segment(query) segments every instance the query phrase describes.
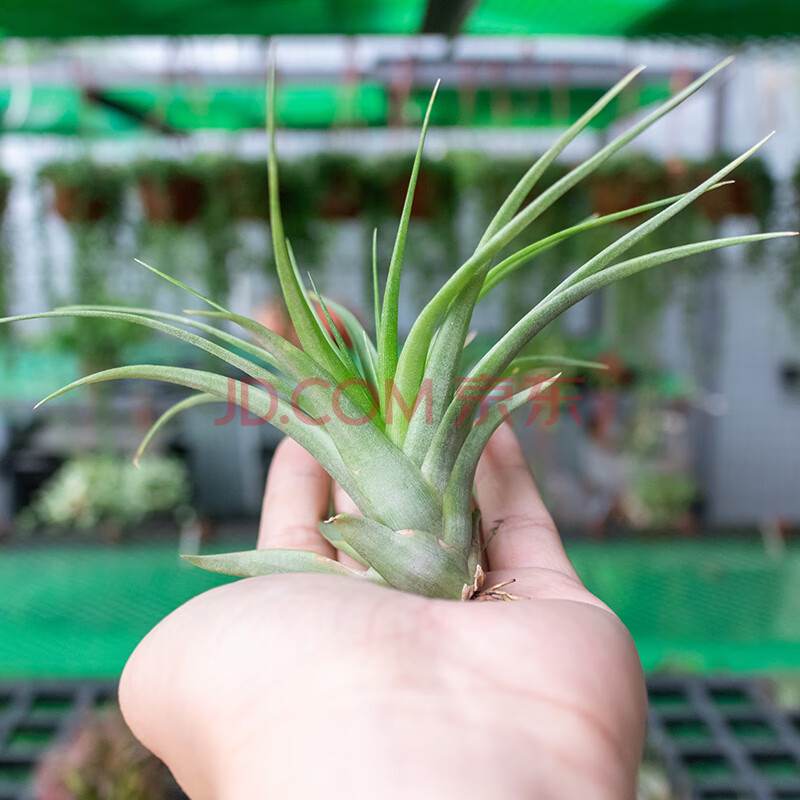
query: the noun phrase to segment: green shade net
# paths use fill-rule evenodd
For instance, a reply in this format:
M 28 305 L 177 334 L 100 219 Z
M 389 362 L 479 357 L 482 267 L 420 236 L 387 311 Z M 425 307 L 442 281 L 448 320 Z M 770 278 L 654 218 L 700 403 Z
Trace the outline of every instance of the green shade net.
M 260 0 L 119 0 L 104 3 L 91 0 L 78 0 L 65 7 L 63 0 L 3 0 L 0 10 L 0 30 L 8 35 L 35 37 L 66 37 L 89 36 L 238 34 L 246 35 L 305 34 L 414 33 L 420 28 L 425 8 L 424 0 Z
M 0 130 L 28 133 L 98 136 L 138 133 L 146 129 L 135 117 L 147 117 L 181 132 L 202 129 L 228 130 L 263 129 L 265 122 L 265 92 L 262 86 L 205 87 L 177 85 L 161 87 L 120 87 L 103 92 L 111 104 L 129 109 L 128 115 L 110 106 L 88 102 L 77 87 L 34 87 L 29 111 L 22 120 L 3 118 L 13 96 L 10 88 L 0 88 Z M 433 113 L 433 126 L 565 126 L 574 121 L 602 96 L 602 89 L 563 86 L 545 90 L 486 90 L 462 91 L 446 88 L 439 91 Z M 278 115 L 282 126 L 295 129 L 324 129 L 334 127 L 379 127 L 390 123 L 390 102 L 386 88 L 378 84 L 364 83 L 352 86 L 328 86 L 293 84 L 279 88 Z M 644 105 L 665 99 L 670 91 L 665 81 L 640 85 L 621 95 L 593 120 L 593 127 L 602 127 Z M 404 104 L 403 115 L 408 124 L 420 124 L 430 92 L 416 89 Z
M 585 585 L 616 611 L 632 633 L 646 670 L 715 671 L 778 671 L 800 669 L 800 550 L 789 550 L 781 559 L 771 560 L 757 543 L 665 542 L 620 544 L 571 544 L 566 548 Z M 0 678 L 57 676 L 116 677 L 138 641 L 170 611 L 197 594 L 229 580 L 191 567 L 177 557 L 177 537 L 165 535 L 161 543 L 82 546 L 46 541 L 30 546 L 6 546 L 0 554 Z M 216 542 L 214 551 L 252 547 L 252 541 Z
M 421 31 L 427 5 L 426 0 L 225 0 L 122 0 L 100 3 L 90 0 L 76 0 L 65 6 L 63 0 L 4 0 L 0 7 L 0 34 L 30 37 L 253 34 L 264 35 L 322 34 L 412 34 Z M 626 0 L 582 0 L 581 4 L 555 3 L 550 0 L 478 0 L 462 26 L 462 32 L 477 34 L 651 36 L 660 35 L 743 38 L 795 35 L 800 31 L 800 5 L 794 0 L 771 0 L 767 3 L 750 0 Z
M 584 0 L 578 10 L 573 3 L 554 3 L 547 0 L 481 0 L 463 26 L 463 32 L 472 34 L 563 35 L 577 34 L 596 35 L 625 35 L 651 15 L 670 5 L 670 0 Z M 719 15 L 719 4 L 714 15 Z
M 480 0 L 462 27 L 463 32 L 476 34 L 561 35 L 662 36 L 734 38 L 761 37 L 781 37 L 800 33 L 800 5 L 794 0 L 773 0 L 763 3 L 752 0 L 695 0 L 586 0 L 580 4 L 580 14 L 572 4 L 550 2 L 546 0 Z

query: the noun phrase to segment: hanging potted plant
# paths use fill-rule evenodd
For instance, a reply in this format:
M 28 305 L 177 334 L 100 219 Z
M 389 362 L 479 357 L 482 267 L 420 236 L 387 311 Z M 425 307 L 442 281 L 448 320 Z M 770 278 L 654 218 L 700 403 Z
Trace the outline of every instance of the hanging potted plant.
M 268 217 L 268 176 L 266 167 L 261 161 L 250 161 L 226 155 L 206 153 L 200 155 L 191 162 L 198 178 L 205 184 L 205 193 L 208 204 L 217 206 L 227 219 L 267 221 Z
M 0 169 L 0 315 L 7 315 L 10 277 L 10 260 L 6 237 L 3 233 L 7 200 L 11 187 L 11 178 Z M 7 333 L 0 333 L 0 341 L 8 337 Z
M 99 164 L 89 159 L 81 159 L 76 161 L 54 162 L 46 165 L 39 170 L 39 181 L 49 184 L 53 191 L 53 209 L 60 218 L 69 224 L 95 223 L 107 218 L 118 217 L 121 209 L 125 187 L 124 177 L 121 169 L 114 166 Z
M 8 195 L 11 188 L 11 179 L 9 175 L 1 170 L 0 171 L 0 221 L 3 217 L 6 209 Z
M 363 159 L 344 153 L 329 152 L 320 154 L 314 161 L 317 207 L 317 213 L 321 218 L 331 220 L 351 219 L 359 217 L 364 210 L 369 197 L 369 188 L 370 172 Z
M 458 255 L 458 242 L 455 226 L 459 199 L 456 177 L 452 162 L 447 159 L 437 160 L 423 159 L 419 165 L 416 190 L 408 219 L 416 224 L 411 226 L 408 246 L 409 264 L 424 273 L 445 273 L 455 266 Z M 409 156 L 403 155 L 377 160 L 372 167 L 374 177 L 369 180 L 370 197 L 368 207 L 369 214 L 374 224 L 397 217 L 403 210 L 405 188 L 414 162 Z
M 697 205 L 710 222 L 717 223 L 730 216 L 752 216 L 757 219 L 761 230 L 765 230 L 769 213 L 772 207 L 774 191 L 774 182 L 763 158 L 754 158 L 747 161 L 736 175 L 734 181 L 704 196 Z M 702 162 L 689 164 L 687 171 L 688 183 L 694 183 L 705 179 L 716 171 L 725 161 L 726 155 L 721 154 Z
M 228 293 L 232 265 L 231 254 L 244 251 L 243 239 L 233 223 L 237 221 L 260 222 L 266 223 L 268 219 L 269 180 L 266 165 L 259 161 L 244 160 L 226 155 L 203 153 L 188 163 L 193 175 L 203 186 L 204 203 L 197 219 L 204 244 L 204 254 L 206 285 L 208 292 L 222 298 Z M 291 163 L 283 165 L 288 179 L 280 185 L 280 196 L 287 209 L 285 220 L 285 232 L 299 252 L 308 257 L 313 239 L 310 223 L 313 205 L 310 188 L 309 168 Z
M 109 269 L 120 246 L 119 234 L 125 188 L 125 170 L 116 166 L 99 164 L 88 159 L 74 161 L 53 162 L 42 167 L 39 172 L 40 182 L 53 188 L 51 211 L 68 224 L 72 247 L 70 300 L 80 303 L 114 302 Z M 67 326 L 57 328 L 51 335 L 57 346 L 76 352 L 83 366 L 93 368 L 110 366 L 116 362 L 124 346 L 131 341 L 130 335 L 117 326 L 98 328 L 96 320 L 75 319 Z M 54 296 L 50 301 L 60 303 L 66 298 Z
M 664 196 L 668 186 L 667 171 L 662 164 L 642 154 L 638 154 L 628 158 L 610 161 L 596 172 L 588 184 L 588 190 L 594 212 L 600 216 L 612 214 L 643 205 Z M 632 217 L 627 221 L 634 225 L 640 218 Z
M 185 225 L 195 221 L 201 214 L 207 195 L 206 185 L 201 175 L 190 165 L 182 162 L 163 160 L 147 160 L 133 165 L 132 171 L 137 183 L 139 195 L 146 218 L 152 224 L 170 224 Z
M 411 218 L 427 220 L 440 219 L 453 216 L 456 204 L 456 191 L 455 176 L 450 161 L 425 159 L 420 165 L 414 201 L 411 210 Z M 402 212 L 407 184 L 413 163 L 413 157 L 402 155 L 380 160 L 375 166 L 375 186 L 378 202 L 383 205 L 387 213 L 396 216 Z
M 518 176 L 525 173 L 530 165 L 530 157 L 512 156 L 498 157 L 494 155 L 479 155 L 475 166 L 463 164 L 463 156 L 458 159 L 461 163 L 460 168 L 473 189 L 477 189 L 481 198 L 481 216 L 487 225 L 518 182 Z M 589 210 L 584 198 L 585 188 L 581 186 L 570 192 L 558 208 L 549 209 L 543 221 L 545 227 L 550 227 L 554 230 L 567 225 L 578 216 L 588 216 Z M 541 180 L 550 184 L 555 183 L 570 171 L 570 166 L 559 162 L 548 165 L 542 176 Z M 528 204 L 536 198 L 536 191 L 532 190 L 522 201 L 523 206 Z M 541 230 L 536 230 L 531 232 L 533 239 Z

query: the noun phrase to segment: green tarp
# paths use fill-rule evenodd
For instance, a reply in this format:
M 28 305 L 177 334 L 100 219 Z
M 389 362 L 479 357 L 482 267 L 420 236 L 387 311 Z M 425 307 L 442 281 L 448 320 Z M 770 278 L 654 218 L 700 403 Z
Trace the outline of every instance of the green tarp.
M 800 669 L 800 619 L 796 613 L 800 596 L 800 550 L 791 549 L 779 559 L 771 560 L 756 542 L 734 543 L 717 539 L 713 542 L 689 541 L 586 544 L 568 544 L 568 552 L 585 585 L 613 608 L 632 633 L 646 671 L 678 670 L 683 672 L 748 671 L 777 672 Z M 159 544 L 71 545 L 53 541 L 3 547 L 0 559 L 0 678 L 35 677 L 116 677 L 139 639 L 165 615 L 193 596 L 229 579 L 196 569 L 179 559 L 177 537 L 167 535 Z M 210 550 L 245 549 L 253 541 L 217 542 Z
M 297 34 L 413 34 L 422 30 L 427 0 L 191 0 L 117 0 L 103 3 L 90 0 L 4 0 L 0 6 L 0 35 L 49 37 L 149 35 L 256 34 L 260 35 Z M 800 33 L 800 4 L 795 0 L 723 0 L 585 0 L 559 3 L 548 0 L 476 0 L 460 30 L 471 34 L 568 35 L 576 34 L 629 36 L 780 37 Z
M 120 87 L 103 91 L 109 105 L 88 102 L 78 87 L 38 87 L 33 90 L 26 116 L 12 119 L 4 113 L 12 98 L 12 89 L 0 87 L 0 131 L 95 136 L 139 133 L 146 128 L 135 116 L 156 120 L 179 132 L 200 129 L 239 130 L 264 128 L 265 120 L 265 94 L 263 86 L 193 87 L 178 85 L 163 87 Z M 548 90 L 481 90 L 465 93 L 445 88 L 439 91 L 432 118 L 433 126 L 564 126 L 571 123 L 602 95 L 602 89 L 565 88 Z M 390 102 L 386 88 L 370 82 L 351 87 L 291 84 L 279 88 L 278 111 L 281 126 L 297 129 L 322 129 L 334 127 L 371 127 L 388 125 L 391 119 Z M 670 91 L 664 81 L 637 86 L 613 102 L 591 124 L 600 128 L 645 104 L 665 99 Z M 420 125 L 430 93 L 416 90 L 402 107 L 406 123 Z M 116 109 L 121 105 L 131 112 L 126 114 Z

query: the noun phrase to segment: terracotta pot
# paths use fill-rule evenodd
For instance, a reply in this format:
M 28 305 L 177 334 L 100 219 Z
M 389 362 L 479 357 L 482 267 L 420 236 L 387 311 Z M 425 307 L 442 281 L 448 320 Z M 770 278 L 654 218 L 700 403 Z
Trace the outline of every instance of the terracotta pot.
M 590 198 L 593 210 L 600 216 L 612 214 L 644 204 L 654 195 L 647 182 L 628 176 L 608 176 L 595 179 L 591 184 L 589 190 Z
M 63 184 L 53 181 L 54 195 L 54 210 L 66 223 L 89 223 L 96 222 L 105 217 L 110 212 L 110 201 L 104 194 L 92 192 L 89 188 L 82 188 Z
M 331 189 L 321 198 L 319 213 L 322 218 L 330 220 L 359 218 L 363 210 L 363 201 L 347 194 L 337 192 L 335 189 Z
M 735 182 L 702 194 L 695 202 L 700 209 L 711 222 L 718 223 L 728 216 L 752 214 L 753 209 L 752 194 L 749 182 L 745 179 L 739 178 L 734 175 Z M 692 185 L 694 186 L 709 178 L 714 173 L 709 170 L 705 170 L 692 175 Z
M 359 217 L 364 209 L 366 197 L 363 181 L 344 168 L 332 168 L 326 178 L 326 189 L 320 201 L 319 215 L 326 219 L 351 219 Z
M 432 219 L 436 216 L 438 204 L 443 190 L 440 177 L 434 172 L 421 168 L 418 177 L 411 212 L 411 217 L 421 219 Z M 408 187 L 408 182 L 410 175 L 410 169 L 408 175 L 396 178 L 391 187 L 392 211 L 399 216 L 402 212 Z
M 205 188 L 202 182 L 190 176 L 174 176 L 163 180 L 145 177 L 139 180 L 139 194 L 147 218 L 151 223 L 158 224 L 176 223 L 183 226 L 193 221 L 199 216 L 205 201 Z

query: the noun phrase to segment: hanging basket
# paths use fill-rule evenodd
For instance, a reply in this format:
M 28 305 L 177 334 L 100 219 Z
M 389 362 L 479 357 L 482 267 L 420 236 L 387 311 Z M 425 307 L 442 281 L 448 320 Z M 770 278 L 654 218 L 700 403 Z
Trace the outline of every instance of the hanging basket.
M 49 183 L 53 190 L 53 209 L 58 216 L 69 224 L 91 224 L 119 214 L 124 192 L 124 182 L 121 170 L 115 167 L 96 164 L 87 160 L 73 162 L 60 162 L 46 165 L 39 173 L 41 179 Z
M 592 209 L 599 217 L 616 213 L 642 205 L 665 196 L 668 184 L 667 172 L 663 165 L 642 156 L 621 162 L 612 163 L 592 176 L 588 184 L 588 192 Z M 634 224 L 640 221 L 638 217 L 631 217 L 629 221 Z
M 2 221 L 7 205 L 8 196 L 11 188 L 11 181 L 9 177 L 0 171 L 0 221 Z
M 772 177 L 763 160 L 756 157 L 747 160 L 734 171 L 730 177 L 733 182 L 703 194 L 696 201 L 697 207 L 707 220 L 716 224 L 731 216 L 751 216 L 758 219 L 762 229 L 766 228 L 766 219 L 772 207 L 774 185 Z M 703 162 L 684 165 L 682 180 L 678 185 L 677 191 L 686 191 L 705 181 L 726 164 L 732 160 L 733 156 L 722 154 Z
M 420 167 L 411 212 L 411 218 L 422 220 L 431 220 L 448 215 L 452 212 L 456 201 L 455 181 L 452 165 L 446 162 L 423 162 Z M 390 214 L 397 217 L 402 213 L 412 168 L 412 161 L 408 159 L 386 161 L 377 168 L 385 188 L 385 200 Z
M 208 189 L 203 198 L 203 203 L 207 203 L 212 217 L 221 223 L 232 220 L 267 220 L 269 215 L 268 172 L 266 163 L 259 161 L 249 161 L 216 154 L 207 154 L 197 158 L 192 166 L 196 170 L 195 179 L 203 182 Z
M 206 193 L 203 181 L 189 175 L 173 175 L 164 177 L 140 177 L 138 185 L 139 195 L 146 218 L 152 224 L 169 224 L 186 225 L 196 220 L 199 216 L 205 203 Z
M 100 221 L 110 212 L 110 203 L 108 198 L 101 193 L 94 193 L 90 189 L 67 185 L 53 181 L 54 195 L 54 210 L 66 223 L 92 223 Z
M 200 201 L 204 213 L 208 212 L 213 220 L 219 224 L 232 220 L 269 222 L 269 176 L 266 162 L 238 159 L 225 156 L 211 155 L 199 157 L 192 165 L 195 179 L 203 183 L 207 189 Z M 310 199 L 315 183 L 309 179 L 309 170 L 295 163 L 281 163 L 279 199 L 287 235 L 294 235 L 306 225 L 310 216 L 312 203 Z
M 702 195 L 697 200 L 698 207 L 711 222 L 717 223 L 730 216 L 749 216 L 757 213 L 753 195 L 753 189 L 747 177 L 739 177 L 734 174 L 734 182 Z M 710 167 L 703 167 L 693 172 L 691 184 L 696 185 L 709 178 L 715 171 Z
M 338 220 L 355 219 L 362 215 L 368 199 L 368 183 L 363 161 L 355 157 L 343 154 L 330 153 L 321 155 L 316 162 L 316 174 L 319 190 L 317 213 L 319 217 L 329 220 Z

